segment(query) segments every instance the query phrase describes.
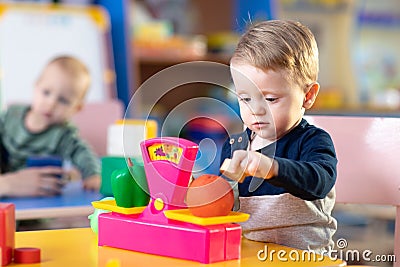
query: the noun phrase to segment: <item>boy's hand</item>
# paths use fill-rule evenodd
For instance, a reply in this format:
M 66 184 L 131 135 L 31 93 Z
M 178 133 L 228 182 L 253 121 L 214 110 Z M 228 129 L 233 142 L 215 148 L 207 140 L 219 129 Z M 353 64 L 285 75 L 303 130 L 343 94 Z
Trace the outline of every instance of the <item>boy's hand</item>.
M 86 190 L 95 191 L 99 191 L 101 183 L 101 179 L 99 175 L 94 175 L 89 177 L 88 177 L 84 179 L 83 184 L 84 189 Z
M 233 180 L 235 180 L 239 182 L 239 183 L 243 182 L 246 176 L 248 176 L 248 174 L 242 170 L 236 171 L 237 168 L 231 164 L 232 159 L 226 158 L 222 164 L 220 168 L 220 172 L 225 176 Z
M 221 167 L 221 173 L 229 178 L 237 181 L 242 183 L 246 176 L 253 176 L 261 178 L 268 179 L 278 174 L 278 165 L 276 161 L 260 153 L 253 151 L 238 150 L 233 152 L 232 159 L 226 159 Z
M 15 172 L 3 174 L 0 178 L 0 183 L 3 188 L 2 195 L 6 196 L 15 197 L 42 196 L 50 196 L 60 194 L 63 183 L 60 179 L 55 176 L 64 174 L 62 168 L 56 167 L 31 167 Z

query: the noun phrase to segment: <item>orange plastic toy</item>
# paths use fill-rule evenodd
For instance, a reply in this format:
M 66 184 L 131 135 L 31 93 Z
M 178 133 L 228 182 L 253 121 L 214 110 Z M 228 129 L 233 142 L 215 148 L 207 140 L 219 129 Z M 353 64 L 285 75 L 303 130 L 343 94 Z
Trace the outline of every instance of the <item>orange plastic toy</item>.
M 205 174 L 192 181 L 192 182 L 189 186 L 186 198 L 186 202 L 189 210 L 193 215 L 200 217 L 215 217 L 228 215 L 232 210 L 234 203 L 234 196 L 233 191 L 230 185 L 226 180 L 219 176 L 210 174 Z

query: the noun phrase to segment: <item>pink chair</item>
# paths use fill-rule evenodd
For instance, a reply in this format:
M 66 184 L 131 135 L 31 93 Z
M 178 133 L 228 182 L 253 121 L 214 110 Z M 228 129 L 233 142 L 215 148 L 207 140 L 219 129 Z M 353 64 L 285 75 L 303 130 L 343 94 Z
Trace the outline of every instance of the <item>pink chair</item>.
M 394 253 L 397 260 L 394 264 L 395 267 L 400 267 L 400 118 L 376 117 L 334 116 L 318 116 L 314 115 L 305 117 L 310 123 L 326 130 L 331 136 L 335 145 L 338 161 L 338 175 L 336 185 L 337 203 L 371 204 L 396 206 L 395 222 Z
M 86 103 L 83 109 L 73 117 L 72 121 L 78 128 L 79 134 L 92 148 L 98 156 L 105 156 L 107 152 L 107 134 L 108 126 L 114 123 L 119 119 L 122 119 L 124 115 L 124 111 L 123 104 L 118 100 L 108 100 L 103 102 L 92 102 Z

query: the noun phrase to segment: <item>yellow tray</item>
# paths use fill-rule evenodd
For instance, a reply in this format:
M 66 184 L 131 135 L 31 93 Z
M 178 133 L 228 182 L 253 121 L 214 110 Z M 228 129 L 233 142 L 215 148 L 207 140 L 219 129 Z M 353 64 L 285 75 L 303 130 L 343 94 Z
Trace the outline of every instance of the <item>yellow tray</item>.
M 239 212 L 235 212 L 231 211 L 227 216 L 207 217 L 200 217 L 192 215 L 188 209 L 179 209 L 175 210 L 168 210 L 164 211 L 164 214 L 167 218 L 176 220 L 205 226 L 206 225 L 212 225 L 228 223 L 239 222 L 243 222 L 248 220 L 249 214 Z
M 116 201 L 114 200 L 103 200 L 101 201 L 96 201 L 92 202 L 92 206 L 95 208 L 99 209 L 106 210 L 123 214 L 128 214 L 126 215 L 135 214 L 139 214 L 143 212 L 143 211 L 147 206 L 136 207 L 128 208 L 120 207 L 116 205 Z

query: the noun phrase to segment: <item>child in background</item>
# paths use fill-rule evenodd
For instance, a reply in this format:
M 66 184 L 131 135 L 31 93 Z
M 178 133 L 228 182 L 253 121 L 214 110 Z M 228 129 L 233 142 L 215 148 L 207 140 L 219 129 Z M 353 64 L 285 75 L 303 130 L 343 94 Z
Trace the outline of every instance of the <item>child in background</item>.
M 231 72 L 239 102 L 241 116 L 246 128 L 244 132 L 233 136 L 225 142 L 222 149 L 221 162 L 228 158 L 226 172 L 221 168 L 222 174 L 238 182 L 233 182 L 236 195 L 235 209 L 250 214 L 250 219 L 242 224 L 244 237 L 252 240 L 276 243 L 305 250 L 312 250 L 318 253 L 323 253 L 334 247 L 332 237 L 337 227 L 336 221 L 331 215 L 335 200 L 334 186 L 336 179 L 336 169 L 337 161 L 333 143 L 328 133 L 308 123 L 303 117 L 305 110 L 311 108 L 320 89 L 317 82 L 318 68 L 318 49 L 314 36 L 308 28 L 297 22 L 275 20 L 262 22 L 252 25 L 241 38 L 231 60 Z
M 26 167 L 26 161 L 30 156 L 46 155 L 57 156 L 70 161 L 79 170 L 83 180 L 84 188 L 88 190 L 98 190 L 100 186 L 99 165 L 98 159 L 91 151 L 85 142 L 78 137 L 76 128 L 68 122 L 72 116 L 82 108 L 85 96 L 90 84 L 90 77 L 87 68 L 77 59 L 65 55 L 52 60 L 47 64 L 36 83 L 34 90 L 33 101 L 31 105 L 17 105 L 11 106 L 0 116 L 0 144 L 2 148 L 1 160 L 0 191 L 0 196 L 43 196 L 59 194 L 63 183 L 54 176 L 63 174 L 62 168 L 56 167 Z

